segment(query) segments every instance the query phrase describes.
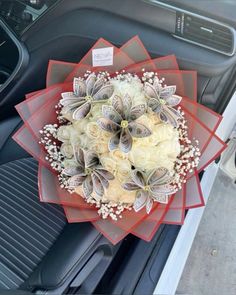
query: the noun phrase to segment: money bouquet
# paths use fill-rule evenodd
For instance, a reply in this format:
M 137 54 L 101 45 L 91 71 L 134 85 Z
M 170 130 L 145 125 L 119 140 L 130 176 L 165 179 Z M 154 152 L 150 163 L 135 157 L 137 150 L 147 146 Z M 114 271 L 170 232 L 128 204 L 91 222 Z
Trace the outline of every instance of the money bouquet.
M 61 204 L 69 222 L 92 222 L 95 227 L 114 244 L 118 242 L 130 233 L 148 241 L 150 241 L 161 223 L 183 224 L 185 210 L 204 205 L 198 174 L 224 150 L 225 144 L 214 134 L 222 117 L 209 109 L 197 103 L 196 91 L 197 77 L 195 71 L 181 71 L 174 55 L 152 59 L 138 37 L 134 37 L 119 48 L 100 38 L 78 64 L 50 61 L 48 68 L 46 89 L 29 94 L 23 102 L 15 107 L 24 121 L 22 128 L 14 135 L 14 139 L 39 162 L 38 180 L 40 201 Z

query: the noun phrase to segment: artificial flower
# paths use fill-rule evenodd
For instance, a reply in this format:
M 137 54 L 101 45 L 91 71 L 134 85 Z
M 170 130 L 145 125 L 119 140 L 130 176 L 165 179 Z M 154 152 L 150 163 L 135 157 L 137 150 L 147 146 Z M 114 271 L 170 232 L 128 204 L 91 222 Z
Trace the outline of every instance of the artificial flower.
M 132 98 L 127 94 L 122 97 L 116 95 L 112 99 L 112 105 L 103 105 L 102 110 L 103 117 L 97 120 L 98 125 L 104 130 L 114 134 L 111 138 L 109 142 L 109 150 L 120 148 L 122 152 L 127 153 L 131 150 L 132 146 L 132 137 L 145 137 L 151 135 L 151 130 L 144 125 L 136 122 L 137 119 L 143 115 L 146 111 L 146 105 L 144 104 L 132 106 Z
M 146 82 L 144 86 L 144 91 L 149 100 L 148 102 L 148 106 L 156 113 L 161 121 L 173 125 L 174 127 L 178 127 L 178 120 L 182 118 L 182 117 L 179 111 L 174 108 L 176 106 L 181 102 L 182 97 L 175 95 L 176 90 L 176 86 L 162 86 L 159 79 L 155 76 L 153 84 Z
M 109 82 L 107 82 L 104 76 L 99 77 L 92 73 L 91 73 L 86 80 L 83 80 L 78 78 L 74 78 L 73 85 L 73 92 L 65 92 L 61 94 L 62 98 L 59 103 L 63 106 L 61 113 L 64 114 L 72 114 L 72 118 L 75 120 L 79 120 L 86 117 L 90 112 L 91 108 L 94 103 L 103 102 L 110 98 L 113 94 L 114 88 Z
M 131 175 L 131 181 L 123 184 L 123 188 L 129 191 L 136 191 L 136 198 L 133 207 L 136 212 L 140 211 L 142 208 L 146 207 L 147 214 L 149 214 L 152 208 L 154 202 L 164 203 L 168 203 L 168 196 L 173 194 L 176 192 L 175 188 L 171 184 L 173 178 L 169 172 L 166 168 L 158 168 L 151 173 L 147 178 L 141 171 L 137 170 L 133 171 Z
M 63 172 L 65 175 L 69 176 L 68 183 L 68 189 L 74 189 L 77 187 L 82 186 L 83 194 L 86 199 L 94 192 L 101 198 L 104 193 L 104 189 L 109 187 L 109 180 L 114 179 L 114 176 L 108 171 L 102 167 L 97 154 L 91 151 L 85 151 L 78 147 L 74 147 L 74 156 L 77 163 L 76 167 L 65 168 Z

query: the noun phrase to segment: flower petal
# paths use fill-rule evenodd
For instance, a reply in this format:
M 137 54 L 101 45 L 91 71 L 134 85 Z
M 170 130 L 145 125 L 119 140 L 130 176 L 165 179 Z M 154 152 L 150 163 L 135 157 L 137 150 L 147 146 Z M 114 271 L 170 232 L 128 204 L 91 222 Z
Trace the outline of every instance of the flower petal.
M 170 180 L 170 175 L 169 170 L 163 167 L 159 167 L 161 168 L 158 168 L 151 173 L 148 178 L 147 181 L 148 184 L 150 185 L 154 184 L 153 185 L 163 184 L 167 182 L 166 181 Z
M 101 175 L 102 174 L 97 173 L 97 169 L 94 173 L 100 180 L 100 181 L 103 186 L 103 188 L 108 188 L 109 186 L 109 182 L 106 178 Z
M 73 112 L 73 116 L 72 116 L 74 120 L 79 120 L 85 118 L 89 113 L 91 109 L 91 105 L 90 102 L 86 102 L 78 108 Z
M 149 98 L 148 105 L 155 113 L 160 113 L 162 109 L 162 105 L 159 100 L 160 99 L 155 98 L 151 98 L 150 100 Z
M 63 169 L 63 174 L 67 175 L 68 176 L 82 175 L 81 174 L 83 175 L 84 171 L 82 167 L 80 166 L 76 166 L 78 167 L 70 167 Z
M 98 165 L 99 164 L 99 160 L 97 154 L 95 152 L 91 151 L 86 151 L 85 153 L 84 151 L 84 156 L 85 166 L 86 168 L 90 168 Z
M 168 110 L 171 114 L 171 115 L 176 117 L 176 120 L 183 118 L 182 117 L 181 113 L 176 109 L 170 106 L 166 105 L 163 107 L 167 109 L 167 112 Z
M 175 193 L 176 192 L 176 188 L 172 185 L 168 184 L 163 184 L 161 185 L 151 186 L 150 188 L 153 195 L 154 195 L 158 194 L 157 195 L 161 194 L 170 195 Z
M 83 81 L 78 78 L 74 78 L 73 83 L 73 90 L 75 95 L 79 97 L 85 97 L 86 95 L 86 86 L 85 81 Z
M 63 106 L 67 105 L 69 101 L 71 103 L 72 103 L 76 101 L 78 101 L 78 97 L 72 92 L 63 92 L 65 93 L 61 93 L 62 100 L 61 98 L 60 103 Z
M 117 95 L 115 95 L 112 99 L 112 105 L 115 110 L 119 113 L 122 118 L 124 118 L 123 111 L 123 101 L 121 97 Z
M 173 127 L 177 128 L 178 126 L 178 118 L 172 110 L 168 109 L 171 107 L 163 106 L 163 108 L 159 116 L 159 117 L 163 122 L 171 124 Z
M 153 200 L 149 195 L 149 197 L 146 203 L 146 210 L 147 214 L 149 214 L 153 206 Z
M 70 179 L 69 177 L 68 184 L 69 188 L 72 189 L 76 188 L 77 187 L 81 186 L 84 181 L 86 177 L 87 176 L 76 175 L 72 176 Z
M 99 78 L 98 78 L 94 85 L 92 92 L 92 95 L 95 95 L 101 88 L 106 82 L 105 78 L 103 77 Z
M 131 150 L 132 146 L 132 137 L 128 129 L 129 128 L 124 128 L 126 129 L 122 129 L 121 133 L 120 138 L 119 146 L 122 152 L 127 153 Z
M 119 148 L 120 137 L 121 131 L 118 131 L 115 135 L 110 138 L 108 145 L 109 150 L 112 151 Z
M 113 107 L 114 106 L 104 105 L 102 107 L 102 113 L 104 117 L 110 120 L 115 122 L 116 123 L 120 124 L 121 120 L 122 122 L 122 117 L 120 115 Z
M 98 196 L 103 196 L 104 192 L 104 190 L 103 185 L 102 185 L 100 180 L 98 176 L 94 173 L 93 172 L 91 176 L 93 185 L 93 190 L 95 191 Z
M 126 190 L 130 191 L 139 190 L 140 188 L 137 184 L 131 181 L 132 182 L 129 182 L 122 184 L 122 187 Z
M 96 75 L 93 73 L 91 73 L 86 80 L 86 95 L 91 96 L 92 94 L 93 89 L 96 81 Z
M 165 99 L 165 100 L 169 106 L 173 106 L 171 107 L 179 105 L 180 101 L 181 103 L 182 97 L 177 95 L 173 95 L 169 97 Z
M 96 174 L 97 173 L 103 177 L 107 180 L 112 180 L 114 179 L 114 175 L 110 172 L 105 169 L 101 168 L 97 168 L 96 170 Z
M 74 155 L 77 162 L 81 167 L 85 167 L 84 152 L 80 147 L 76 145 L 77 146 L 73 146 L 74 151 Z
M 110 84 L 108 84 L 104 85 L 101 89 L 99 89 L 97 93 L 93 95 L 93 99 L 96 101 L 105 100 L 109 99 L 112 95 L 114 91 L 114 86 Z
M 160 98 L 164 99 L 165 100 L 173 95 L 176 91 L 176 86 L 174 85 L 170 86 L 167 86 L 163 88 L 162 89 L 160 93 Z
M 147 97 L 150 98 L 158 98 L 159 96 L 156 89 L 155 90 L 154 86 L 147 82 L 144 85 L 144 91 Z
M 134 122 L 130 122 L 128 126 L 128 128 L 132 136 L 137 138 L 141 138 L 150 136 L 152 134 L 151 130 L 142 124 L 140 123 Z
M 141 104 L 136 106 L 135 106 L 131 108 L 130 115 L 129 119 L 133 121 L 137 119 L 143 115 L 146 111 L 146 106 L 145 104 Z
M 159 196 L 158 194 L 154 196 L 154 194 L 152 197 L 154 201 L 160 203 L 164 204 L 168 204 L 169 199 L 168 195 L 164 195 L 160 194 Z
M 90 174 L 89 176 L 87 176 L 83 182 L 82 187 L 83 193 L 85 198 L 87 198 L 92 194 L 93 190 L 93 184 L 92 179 Z
M 112 121 L 108 119 L 104 118 L 101 118 L 97 120 L 97 124 L 104 130 L 111 133 L 115 133 L 119 131 L 120 130 L 120 126 Z
M 131 170 L 131 177 L 133 182 L 137 184 L 136 185 L 140 188 L 143 188 L 146 184 L 144 176 L 141 171 L 137 170 L 133 170 L 132 172 Z
M 84 100 L 79 100 L 78 97 L 74 97 L 76 98 L 68 98 L 62 99 L 61 98 L 60 103 L 65 109 L 65 107 L 69 107 L 71 109 L 74 107 L 78 106 L 85 102 Z
M 148 192 L 144 191 L 139 191 L 136 196 L 136 197 L 133 207 L 134 211 L 137 212 L 141 210 L 141 209 L 145 207 L 148 200 L 149 196 Z
M 162 110 L 159 114 L 159 117 L 162 122 L 167 123 L 169 122 L 168 116 L 164 110 L 163 112 L 163 108 Z
M 85 100 L 79 100 L 78 98 L 75 100 L 68 99 L 61 101 L 60 100 L 60 104 L 62 102 L 65 106 L 62 108 L 61 113 L 63 114 L 72 113 L 78 108 L 86 102 Z

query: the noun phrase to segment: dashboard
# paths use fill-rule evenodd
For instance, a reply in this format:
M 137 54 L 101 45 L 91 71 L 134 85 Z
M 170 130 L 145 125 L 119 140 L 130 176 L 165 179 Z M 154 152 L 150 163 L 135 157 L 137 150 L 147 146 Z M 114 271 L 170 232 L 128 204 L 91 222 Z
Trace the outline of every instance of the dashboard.
M 22 34 L 36 19 L 40 16 L 51 6 L 58 1 L 54 0 L 0 0 L 0 16 L 14 32 L 18 35 Z

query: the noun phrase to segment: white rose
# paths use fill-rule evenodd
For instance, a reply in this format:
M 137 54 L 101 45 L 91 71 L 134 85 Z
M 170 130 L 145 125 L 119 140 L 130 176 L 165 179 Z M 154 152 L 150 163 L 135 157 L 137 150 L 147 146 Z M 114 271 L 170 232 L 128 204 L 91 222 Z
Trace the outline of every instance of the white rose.
M 97 124 L 96 122 L 89 122 L 86 127 L 86 131 L 85 132 L 88 137 L 92 139 L 96 139 L 100 137 L 101 135 L 101 129 Z
M 169 170 L 170 171 L 172 171 L 174 167 L 175 161 L 171 160 L 170 158 L 163 156 L 161 156 L 158 160 L 157 162 L 156 160 L 156 168 L 161 167 L 163 167 Z
M 91 139 L 86 136 L 85 134 L 81 134 L 78 139 L 78 143 L 77 144 L 81 147 L 85 149 L 88 149 L 90 147 L 91 143 Z
M 117 163 L 115 159 L 114 161 L 114 159 L 110 157 L 109 153 L 101 155 L 100 160 L 101 163 L 104 168 L 113 174 L 115 174 L 117 169 Z
M 111 159 L 112 158 L 117 161 L 121 160 L 128 159 L 128 158 L 127 154 L 122 152 L 121 150 L 117 149 L 110 152 Z
M 77 167 L 78 165 L 78 164 L 75 160 L 74 158 L 70 159 L 65 159 L 63 160 L 62 165 L 64 168 Z
M 132 149 L 129 153 L 129 159 L 136 169 L 147 170 L 155 169 L 157 165 L 155 158 L 158 156 L 156 147 L 151 147 L 147 146 L 137 145 L 134 142 Z
M 141 124 L 145 126 L 151 130 L 152 131 L 155 126 L 153 123 L 152 119 L 151 118 L 150 116 L 149 118 L 149 114 L 145 114 L 143 115 L 136 120 L 136 122 Z
M 61 146 L 60 150 L 63 155 L 67 158 L 69 158 L 69 159 L 73 157 L 73 147 L 69 144 L 65 143 L 64 142 Z
M 135 200 L 136 191 L 128 191 L 123 189 L 121 185 L 122 185 L 120 181 L 117 179 L 115 179 L 111 181 L 110 180 L 108 189 L 105 190 L 105 193 L 102 199 L 103 202 L 112 201 L 117 203 L 119 202 L 129 204 L 133 204 Z
M 153 129 L 153 133 L 155 136 L 157 141 L 160 142 L 167 140 L 169 140 L 173 138 L 173 137 L 176 133 L 176 131 L 173 126 L 169 124 L 161 123 L 162 124 L 155 125 Z
M 119 160 L 117 163 L 117 177 L 120 182 L 123 182 L 128 180 L 130 176 L 131 172 L 131 165 L 129 161 L 130 160 Z
M 60 126 L 57 131 L 57 139 L 62 142 L 68 142 L 70 140 L 70 136 L 71 126 Z
M 136 78 L 132 77 L 131 78 L 131 82 L 126 81 L 112 80 L 111 81 L 114 87 L 114 93 L 113 95 L 123 96 L 128 93 L 132 100 L 133 104 L 133 106 L 140 104 L 146 103 L 147 101 L 143 92 L 142 91 L 142 84 L 140 80 Z
M 167 157 L 171 160 L 175 161 L 180 152 L 180 145 L 179 141 L 175 139 L 176 140 L 167 140 L 160 143 L 157 148 L 160 152 L 161 153 Z
M 108 143 L 104 141 L 95 140 L 91 142 L 90 143 L 89 148 L 98 153 L 99 154 L 104 154 L 108 152 L 109 152 L 108 145 Z
M 73 122 L 73 126 L 76 131 L 80 133 L 85 133 L 87 124 L 89 123 L 89 120 L 86 118 L 76 121 Z
M 153 125 L 157 125 L 157 124 L 161 123 L 161 122 L 158 116 L 155 112 L 152 111 L 148 113 L 148 116 L 151 121 Z

